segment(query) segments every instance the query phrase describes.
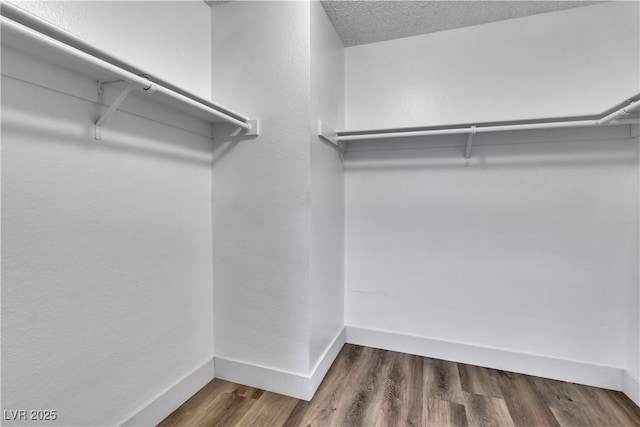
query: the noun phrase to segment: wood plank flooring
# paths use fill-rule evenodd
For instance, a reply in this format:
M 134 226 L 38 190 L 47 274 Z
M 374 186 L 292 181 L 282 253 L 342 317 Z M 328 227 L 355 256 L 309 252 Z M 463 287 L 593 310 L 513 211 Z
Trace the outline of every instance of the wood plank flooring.
M 622 393 L 603 389 L 417 356 L 347 344 L 341 351 L 312 400 L 308 402 L 216 379 L 207 385 L 162 422 L 160 427 L 193 426 L 254 426 L 258 427 L 337 426 L 541 426 L 567 427 L 640 426 L 640 409 Z

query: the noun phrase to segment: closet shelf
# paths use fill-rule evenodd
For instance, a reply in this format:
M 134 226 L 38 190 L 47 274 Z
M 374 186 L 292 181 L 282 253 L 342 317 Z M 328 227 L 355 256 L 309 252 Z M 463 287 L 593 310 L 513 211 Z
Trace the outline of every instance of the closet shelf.
M 362 130 L 345 130 L 337 131 L 332 129 L 325 123 L 319 121 L 318 135 L 341 149 L 343 142 L 411 137 L 464 134 L 468 135 L 464 158 L 470 158 L 473 138 L 477 133 L 482 133 L 560 128 L 640 124 L 640 94 L 636 94 L 626 101 L 611 108 L 597 116 L 554 118 L 539 120 L 499 122 L 430 127 L 394 128 Z
M 166 105 L 213 124 L 218 123 L 228 123 L 242 130 L 245 136 L 259 135 L 259 121 L 251 119 L 226 107 L 203 98 L 152 75 L 107 53 L 96 48 L 69 33 L 10 3 L 2 1 L 0 8 L 2 35 L 2 44 L 66 67 L 96 80 L 98 95 L 101 95 L 105 84 L 119 82 L 126 83 L 120 94 L 104 113 L 95 123 L 95 138 L 101 140 L 101 128 L 117 109 L 131 91 L 138 88 L 142 93 L 152 94 L 156 102 Z

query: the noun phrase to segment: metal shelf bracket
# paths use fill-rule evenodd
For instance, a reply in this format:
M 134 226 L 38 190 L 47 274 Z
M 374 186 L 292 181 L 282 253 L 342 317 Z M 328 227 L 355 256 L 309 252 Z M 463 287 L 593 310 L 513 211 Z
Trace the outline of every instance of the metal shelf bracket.
M 338 150 L 343 151 L 343 148 L 338 139 L 338 135 L 336 131 L 320 120 L 318 122 L 318 136 L 328 142 L 335 146 Z
M 98 80 L 97 83 L 97 92 L 100 97 L 104 95 L 104 85 L 107 84 L 115 83 L 125 81 L 121 79 L 110 79 L 108 80 Z
M 474 125 L 472 126 L 471 127 L 471 131 L 468 135 L 467 142 L 464 155 L 465 159 L 469 159 L 471 156 L 471 151 L 472 147 L 473 139 L 476 134 L 476 126 Z
M 101 131 L 102 127 L 118 108 L 137 84 L 131 83 L 125 87 L 103 115 L 101 116 L 95 124 L 95 140 L 102 140 Z M 99 83 L 99 92 L 100 90 L 100 81 Z

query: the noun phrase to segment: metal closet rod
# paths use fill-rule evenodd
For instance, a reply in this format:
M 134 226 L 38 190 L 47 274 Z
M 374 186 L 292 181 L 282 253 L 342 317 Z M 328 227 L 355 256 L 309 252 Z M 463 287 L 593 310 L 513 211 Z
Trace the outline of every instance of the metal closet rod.
M 506 131 L 514 131 L 558 128 L 581 127 L 614 125 L 635 124 L 639 122 L 639 118 L 624 119 L 629 115 L 640 110 L 640 100 L 635 100 L 628 105 L 613 112 L 599 119 L 564 121 L 556 121 L 522 124 L 518 124 L 475 126 L 426 130 L 408 131 L 393 130 L 385 131 L 381 130 L 374 133 L 361 133 L 353 135 L 339 135 L 349 131 L 339 131 L 337 137 L 337 142 L 405 137 L 430 136 L 456 134 L 471 134 Z
M 245 130 L 250 130 L 249 118 L 225 108 L 180 89 L 159 83 L 159 78 L 154 82 L 147 78 L 140 76 L 145 74 L 133 67 L 95 48 L 78 38 L 6 1 L 1 1 L 0 6 L 1 23 L 3 27 L 23 37 L 34 40 L 47 46 L 54 50 L 65 53 L 127 82 L 138 85 L 150 93 L 157 92 Z

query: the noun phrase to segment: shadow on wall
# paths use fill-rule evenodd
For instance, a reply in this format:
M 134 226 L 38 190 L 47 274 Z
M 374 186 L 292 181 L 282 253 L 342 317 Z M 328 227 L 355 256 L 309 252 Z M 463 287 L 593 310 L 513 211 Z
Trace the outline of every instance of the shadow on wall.
M 245 131 L 227 123 L 219 123 L 214 126 L 213 133 L 213 158 L 212 162 L 214 166 L 239 143 L 246 141 L 254 141 L 259 138 L 259 135 L 246 136 L 242 133 Z
M 345 159 L 345 152 L 337 147 L 337 146 L 327 141 L 323 138 L 316 136 L 311 136 L 311 143 L 312 149 L 315 143 L 318 146 L 326 146 L 326 147 L 336 151 L 342 165 L 344 165 Z
M 466 138 L 462 141 L 460 136 L 427 139 L 415 138 L 388 140 L 383 144 L 379 142 L 350 142 L 345 155 L 345 168 L 353 170 L 365 169 L 395 171 L 413 169 L 455 169 L 544 167 L 587 167 L 613 165 L 635 165 L 638 160 L 638 145 L 636 140 L 630 139 L 628 127 L 624 126 L 609 132 L 609 139 L 595 133 L 592 138 L 579 139 L 531 140 L 513 134 L 511 141 L 503 135 L 497 138 L 491 135 L 476 136 L 470 160 L 464 158 Z
M 20 137 L 21 143 L 29 143 L 28 135 L 38 134 L 37 141 L 42 141 L 44 137 L 49 143 L 77 145 L 87 150 L 96 150 L 118 152 L 137 156 L 154 157 L 172 161 L 185 162 L 207 167 L 211 167 L 211 140 L 195 134 L 186 134 L 182 130 L 147 119 L 134 116 L 127 113 L 117 113 L 103 129 L 102 141 L 95 140 L 94 133 L 93 116 L 98 117 L 102 109 L 96 105 L 92 106 L 91 111 L 84 111 L 74 120 L 64 117 L 24 110 L 2 104 L 2 129 L 3 137 L 8 132 L 17 132 L 26 137 Z M 86 117 L 88 112 L 90 117 Z

